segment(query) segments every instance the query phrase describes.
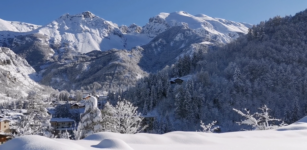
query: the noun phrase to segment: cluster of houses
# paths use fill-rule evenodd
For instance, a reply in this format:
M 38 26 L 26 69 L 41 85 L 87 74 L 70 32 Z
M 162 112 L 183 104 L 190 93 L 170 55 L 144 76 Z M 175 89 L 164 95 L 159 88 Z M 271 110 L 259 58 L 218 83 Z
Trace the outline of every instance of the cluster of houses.
M 52 105 L 54 107 L 48 108 L 48 113 L 53 116 L 52 117 L 50 121 L 50 123 L 54 130 L 53 134 L 56 136 L 60 133 L 65 132 L 70 132 L 72 135 L 73 129 L 74 131 L 77 127 L 77 123 L 78 124 L 74 119 L 70 118 L 57 118 L 53 115 L 55 112 L 55 108 L 56 106 L 65 104 L 69 103 L 70 105 L 70 111 L 74 111 L 80 113 L 80 114 L 84 112 L 85 106 L 85 105 L 84 101 L 80 101 L 78 102 L 73 99 L 75 98 L 70 98 L 69 101 L 54 101 L 53 100 Z M 15 130 L 10 129 L 10 125 L 16 116 L 5 116 L 1 115 L 2 114 L 8 114 L 1 111 L 0 115 L 0 141 L 0 145 L 4 143 L 12 138 L 12 134 Z M 105 96 L 97 96 L 99 109 L 103 109 L 104 104 L 106 103 L 107 97 Z M 144 116 L 144 123 L 147 124 L 153 124 L 154 120 L 154 116 Z M 18 114 L 19 115 L 27 115 L 27 114 L 26 110 L 21 111 L 21 109 L 19 113 L 14 112 L 14 115 Z M 147 130 L 151 128 L 149 126 L 149 128 Z
M 78 122 L 75 120 L 71 118 L 56 118 L 58 117 L 54 115 L 55 111 L 55 107 L 59 105 L 63 105 L 68 103 L 70 106 L 70 110 L 68 111 L 75 112 L 76 112 L 80 114 L 84 112 L 85 106 L 85 101 L 75 101 L 75 98 L 70 96 L 69 101 L 53 101 L 52 103 L 53 107 L 49 108 L 48 107 L 48 112 L 52 117 L 50 121 L 52 128 L 53 126 L 54 132 L 53 134 L 57 136 L 60 133 L 68 131 L 71 135 L 74 129 L 75 130 L 77 127 Z M 102 96 L 96 96 L 98 100 L 98 105 L 99 109 L 102 109 L 106 101 L 106 96 L 100 95 Z M 83 94 L 86 95 L 88 95 L 88 93 Z

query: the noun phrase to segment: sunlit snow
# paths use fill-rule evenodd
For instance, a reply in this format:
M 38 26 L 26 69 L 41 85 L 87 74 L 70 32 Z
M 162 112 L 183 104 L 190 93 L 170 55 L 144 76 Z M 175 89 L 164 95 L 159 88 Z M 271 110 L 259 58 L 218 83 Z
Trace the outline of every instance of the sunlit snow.
M 91 135 L 84 139 L 79 141 L 62 139 L 50 139 L 45 137 L 34 135 L 20 137 L 12 140 L 0 146 L 0 150 L 36 150 L 40 149 L 49 150 L 72 150 L 70 149 L 79 150 L 93 150 L 102 149 L 109 150 L 113 149 L 124 150 L 185 150 L 189 149 L 192 150 L 202 150 L 206 149 L 213 150 L 278 150 L 305 150 L 307 147 L 307 116 L 297 122 L 285 127 L 274 130 L 258 131 L 247 131 L 223 133 L 186 132 L 172 132 L 160 135 L 156 134 L 148 134 L 144 133 L 134 134 L 124 134 L 105 132 L 98 133 Z

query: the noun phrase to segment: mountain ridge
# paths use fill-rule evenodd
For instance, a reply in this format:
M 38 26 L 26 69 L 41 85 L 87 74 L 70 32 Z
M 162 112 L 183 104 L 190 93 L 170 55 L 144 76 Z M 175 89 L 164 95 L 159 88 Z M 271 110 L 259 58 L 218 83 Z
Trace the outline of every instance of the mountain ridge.
M 161 13 L 154 17 L 150 18 L 148 23 L 142 27 L 135 24 L 118 26 L 117 24 L 99 17 L 88 11 L 74 15 L 64 14 L 47 25 L 41 26 L 33 30 L 26 32 L 0 31 L 0 45 L 11 48 L 14 52 L 27 60 L 42 77 L 41 83 L 45 85 L 51 85 L 55 88 L 62 89 L 71 89 L 67 86 L 58 86 L 57 84 L 62 83 L 68 85 L 72 85 L 72 81 L 77 82 L 75 87 L 80 87 L 92 84 L 94 80 L 87 80 L 92 82 L 83 82 L 76 80 L 76 76 L 65 76 L 62 71 L 52 72 L 52 70 L 60 68 L 64 71 L 73 70 L 75 73 L 78 69 L 71 68 L 71 63 L 83 63 L 77 59 L 88 57 L 87 54 L 96 50 L 104 51 L 117 50 L 123 50 L 123 52 L 116 51 L 112 57 L 116 55 L 123 55 L 124 61 L 133 63 L 121 64 L 121 69 L 134 75 L 121 74 L 116 78 L 125 80 L 128 76 L 133 78 L 126 80 L 133 84 L 125 83 L 125 86 L 133 86 L 139 78 L 145 76 L 150 72 L 155 72 L 163 68 L 176 62 L 179 58 L 185 54 L 191 54 L 201 49 L 208 48 L 229 43 L 241 35 L 247 33 L 247 28 L 243 24 L 221 19 L 217 19 L 204 15 L 198 16 L 194 16 L 183 11 L 171 13 Z M 100 67 L 90 67 L 89 72 L 97 73 L 97 70 L 104 70 L 108 72 L 115 68 L 110 67 L 107 71 L 108 66 L 98 65 Z M 102 81 L 97 81 L 105 88 L 109 79 L 102 79 Z M 109 60 L 116 64 L 117 59 L 111 59 L 104 57 Z M 94 64 L 95 59 L 89 59 L 89 64 Z M 133 54 L 135 57 L 130 57 L 133 50 L 139 51 Z M 83 74 L 92 75 L 81 71 L 79 75 Z M 99 75 L 104 75 L 101 71 Z M 115 85 L 120 85 L 119 82 Z

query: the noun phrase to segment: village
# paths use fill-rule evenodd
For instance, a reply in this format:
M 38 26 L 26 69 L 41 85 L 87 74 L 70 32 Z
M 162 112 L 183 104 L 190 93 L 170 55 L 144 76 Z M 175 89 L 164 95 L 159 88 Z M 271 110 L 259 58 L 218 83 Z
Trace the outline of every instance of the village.
M 46 108 L 47 112 L 50 117 L 49 123 L 52 129 L 51 130 L 52 135 L 49 136 L 52 138 L 61 138 L 62 134 L 70 134 L 69 139 L 73 139 L 75 138 L 74 134 L 74 130 L 77 130 L 78 126 L 80 122 L 82 113 L 85 111 L 86 99 L 79 100 L 75 95 L 70 95 L 65 101 L 62 99 L 60 100 L 55 98 L 50 100 L 50 99 L 45 103 L 38 103 L 34 104 L 34 107 L 45 107 L 47 102 L 49 107 Z M 0 145 L 16 137 L 21 136 L 17 134 L 21 131 L 19 131 L 13 126 L 21 122 L 22 118 L 29 115 L 31 113 L 26 109 L 17 109 L 17 104 L 14 102 L 9 105 L 9 109 L 0 109 Z M 104 106 L 108 100 L 107 96 L 103 94 L 98 94 L 93 96 L 97 99 L 97 106 L 101 112 Z M 152 127 L 153 122 L 155 117 L 151 115 L 146 116 L 142 115 L 143 119 L 142 124 L 147 126 L 145 131 L 149 132 Z M 83 97 L 93 94 L 87 92 L 83 93 Z M 31 124 L 34 126 L 36 124 Z

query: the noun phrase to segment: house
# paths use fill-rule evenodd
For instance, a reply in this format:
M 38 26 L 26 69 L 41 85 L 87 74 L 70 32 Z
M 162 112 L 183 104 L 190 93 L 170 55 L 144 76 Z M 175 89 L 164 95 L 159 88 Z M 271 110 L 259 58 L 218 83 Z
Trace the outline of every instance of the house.
M 11 134 L 10 125 L 9 127 L 10 122 L 11 121 L 5 118 L 0 118 L 0 145 L 4 143 L 12 138 Z
M 85 106 L 85 104 L 81 103 L 74 103 L 76 104 L 71 104 L 71 107 L 69 108 L 74 109 L 78 109 L 86 107 Z
M 170 84 L 182 84 L 183 81 L 185 81 L 179 78 L 176 79 L 172 80 L 170 80 Z
M 194 77 L 191 75 L 187 75 L 185 76 L 180 77 L 172 78 L 168 81 L 170 81 L 170 84 L 181 84 L 185 81 L 187 81 L 191 79 L 192 78 Z
M 75 129 L 76 125 L 75 120 L 68 118 L 51 118 L 50 122 L 52 127 L 53 127 L 55 131 L 55 135 L 56 135 L 60 132 L 65 131 L 69 131 L 67 132 L 73 133 L 71 132 Z
M 0 118 L 0 133 L 11 133 L 10 129 L 10 125 L 8 124 L 10 124 L 10 120 L 9 120 L 5 118 Z

